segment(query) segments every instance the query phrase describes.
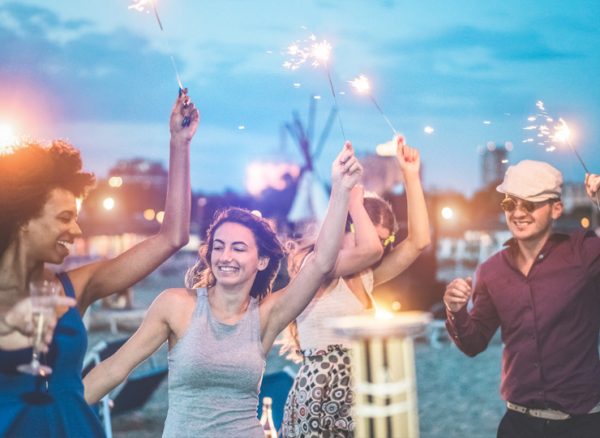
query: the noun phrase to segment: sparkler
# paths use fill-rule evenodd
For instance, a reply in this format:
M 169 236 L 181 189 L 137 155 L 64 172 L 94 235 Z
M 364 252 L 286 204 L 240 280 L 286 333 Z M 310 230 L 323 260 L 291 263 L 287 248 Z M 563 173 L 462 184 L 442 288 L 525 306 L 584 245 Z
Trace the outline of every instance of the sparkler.
M 536 101 L 536 106 L 539 110 L 536 114 L 528 117 L 528 122 L 541 122 L 538 124 L 530 124 L 522 129 L 532 131 L 537 131 L 537 144 L 546 147 L 546 151 L 551 152 L 556 149 L 555 143 L 560 143 L 567 144 L 577 158 L 586 173 L 590 173 L 580 155 L 570 140 L 571 134 L 570 128 L 564 119 L 552 117 L 546 110 L 543 101 Z M 522 141 L 525 143 L 533 143 L 535 140 L 531 137 Z
M 367 94 L 372 102 L 384 119 L 393 132 L 394 136 L 398 135 L 397 131 L 376 100 L 371 92 L 371 86 L 368 78 L 364 75 L 360 75 L 352 81 L 348 81 L 357 92 L 363 94 Z
M 162 34 L 164 34 L 164 29 L 154 0 L 134 0 L 134 3 L 129 6 L 128 9 L 135 10 L 139 12 L 143 12 L 147 11 L 150 6 L 156 19 L 156 20 Z M 184 88 L 181 81 L 179 72 L 175 62 L 172 49 L 167 38 L 167 43 L 169 51 L 169 55 L 171 62 L 173 68 L 175 73 L 177 82 L 179 87 L 179 95 L 183 94 Z M 182 127 L 188 127 L 191 121 L 189 116 L 185 116 L 182 122 Z
M 310 34 L 308 40 L 296 41 L 289 46 L 286 53 L 291 57 L 283 63 L 283 67 L 290 70 L 295 70 L 308 61 L 311 61 L 311 66 L 316 67 L 323 65 L 326 72 L 330 89 L 333 99 L 342 136 L 346 139 L 346 137 L 339 109 L 335 88 L 332 80 L 330 68 L 328 62 L 331 56 L 332 46 L 325 40 L 319 42 L 314 34 Z

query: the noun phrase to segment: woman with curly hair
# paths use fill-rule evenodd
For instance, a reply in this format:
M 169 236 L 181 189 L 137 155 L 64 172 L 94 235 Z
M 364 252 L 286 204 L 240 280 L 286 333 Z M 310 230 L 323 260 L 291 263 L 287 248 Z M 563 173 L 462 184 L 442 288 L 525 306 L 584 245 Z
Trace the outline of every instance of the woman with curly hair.
M 206 242 L 200 249 L 201 263 L 191 276 L 194 289 L 169 289 L 161 293 L 152 304 L 141 327 L 119 351 L 96 367 L 84 379 L 86 401 L 95 402 L 126 378 L 133 368 L 150 355 L 167 340 L 169 345 L 169 408 L 162 437 L 196 436 L 201 437 L 214 436 L 260 438 L 264 437 L 257 415 L 259 389 L 265 365 L 265 358 L 276 337 L 305 307 L 333 267 L 342 239 L 350 191 L 359 178 L 362 170 L 348 142 L 332 165 L 332 191 L 328 211 L 317 240 L 314 252 L 287 287 L 275 293 L 269 293 L 285 252 L 269 222 L 243 209 L 229 208 L 217 215 L 208 231 Z
M 159 232 L 115 258 L 85 265 L 56 275 L 45 265 L 62 263 L 74 242 L 81 234 L 77 221 L 76 199 L 84 195 L 95 180 L 92 174 L 81 171 L 82 165 L 79 151 L 65 142 L 56 141 L 48 148 L 32 143 L 23 145 L 12 152 L 0 156 L 0 205 L 0 300 L 5 309 L 25 296 L 29 281 L 59 278 L 61 295 L 73 298 L 77 305 L 60 313 L 46 359 L 53 371 L 51 375 L 40 377 L 18 373 L 16 367 L 31 360 L 30 338 L 5 322 L 2 334 L 4 350 L 0 350 L 0 437 L 102 437 L 104 433 L 99 420 L 84 400 L 81 374 L 83 358 L 87 347 L 87 337 L 81 316 L 93 302 L 129 287 L 145 277 L 188 241 L 190 213 L 189 146 L 199 122 L 199 114 L 185 93 L 181 93 L 173 108 L 170 119 L 170 163 L 165 218 Z M 190 118 L 190 123 L 183 126 L 184 117 Z

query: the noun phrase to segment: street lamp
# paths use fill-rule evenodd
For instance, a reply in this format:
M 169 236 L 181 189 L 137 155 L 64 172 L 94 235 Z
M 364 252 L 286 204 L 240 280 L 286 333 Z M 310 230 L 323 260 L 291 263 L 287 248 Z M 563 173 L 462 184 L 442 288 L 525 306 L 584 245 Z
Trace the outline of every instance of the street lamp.
M 454 217 L 454 210 L 450 207 L 446 206 L 441 209 L 441 215 L 443 219 L 448 220 L 448 221 L 453 219 Z
M 114 198 L 110 197 L 108 197 L 104 199 L 102 203 L 104 209 L 108 211 L 112 210 L 115 206 L 115 202 Z

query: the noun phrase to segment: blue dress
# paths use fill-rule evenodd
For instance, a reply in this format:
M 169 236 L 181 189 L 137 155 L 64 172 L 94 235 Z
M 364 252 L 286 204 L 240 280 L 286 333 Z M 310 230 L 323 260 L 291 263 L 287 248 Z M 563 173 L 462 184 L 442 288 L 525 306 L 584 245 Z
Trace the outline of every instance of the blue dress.
M 53 368 L 52 374 L 46 378 L 20 373 L 15 368 L 20 364 L 29 362 L 31 358 L 31 348 L 11 351 L 0 351 L 0 437 L 31 438 L 43 437 L 58 438 L 105 437 L 104 431 L 98 418 L 84 400 L 81 373 L 84 356 L 87 348 L 87 334 L 80 315 L 76 308 L 70 308 L 58 321 L 49 351 L 41 360 Z M 67 273 L 58 274 L 67 296 L 75 297 L 73 287 Z

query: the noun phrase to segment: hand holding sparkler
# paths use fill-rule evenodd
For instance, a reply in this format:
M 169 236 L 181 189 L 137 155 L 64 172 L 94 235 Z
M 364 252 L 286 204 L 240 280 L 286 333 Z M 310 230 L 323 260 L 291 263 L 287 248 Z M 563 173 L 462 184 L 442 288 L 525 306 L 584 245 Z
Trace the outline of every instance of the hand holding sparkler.
M 184 142 L 190 142 L 195 133 L 199 123 L 200 117 L 199 112 L 187 94 L 187 89 L 180 89 L 179 94 L 172 111 L 170 121 L 170 129 L 172 138 L 176 139 L 180 137 Z
M 397 147 L 396 156 L 399 163 L 402 171 L 404 175 L 418 175 L 420 168 L 420 156 L 418 150 L 409 146 L 405 144 L 405 140 L 404 137 L 399 135 L 400 136 L 396 136 Z
M 596 204 L 600 211 L 600 175 L 594 174 L 586 173 L 585 183 L 586 191 L 588 195 Z
M 585 182 L 587 194 L 592 198 L 597 195 L 600 189 L 600 175 L 594 174 L 588 174 L 590 173 L 586 174 Z

